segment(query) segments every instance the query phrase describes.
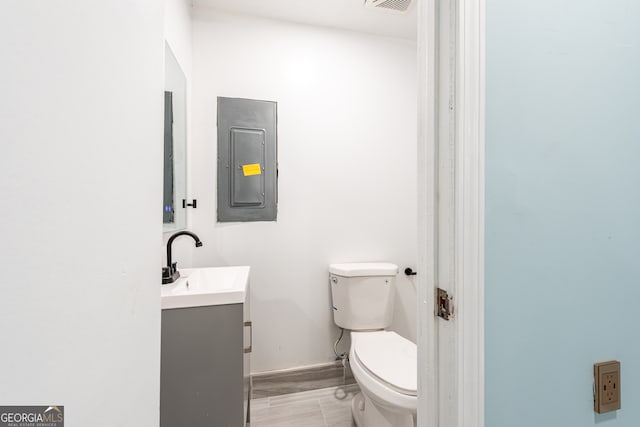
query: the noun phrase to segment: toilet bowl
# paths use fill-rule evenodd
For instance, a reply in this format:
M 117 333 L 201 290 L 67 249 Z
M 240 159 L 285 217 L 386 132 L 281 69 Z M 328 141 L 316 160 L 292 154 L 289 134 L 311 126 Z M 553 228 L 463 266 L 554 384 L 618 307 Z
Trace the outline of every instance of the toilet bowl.
M 352 411 L 357 427 L 414 427 L 417 407 L 417 350 L 415 344 L 394 332 L 386 331 L 375 331 L 373 332 L 352 332 L 351 337 L 352 342 L 349 354 L 349 362 L 354 376 L 361 390 L 361 395 L 357 395 L 352 402 Z
M 415 344 L 394 332 L 386 330 L 391 324 L 395 291 L 394 286 L 399 267 L 390 263 L 349 263 L 329 265 L 329 274 L 333 305 L 334 321 L 338 326 L 351 331 L 351 347 L 349 353 L 349 362 L 355 379 L 362 391 L 353 398 L 352 405 L 353 417 L 358 427 L 414 427 L 416 423 L 417 393 L 417 349 Z

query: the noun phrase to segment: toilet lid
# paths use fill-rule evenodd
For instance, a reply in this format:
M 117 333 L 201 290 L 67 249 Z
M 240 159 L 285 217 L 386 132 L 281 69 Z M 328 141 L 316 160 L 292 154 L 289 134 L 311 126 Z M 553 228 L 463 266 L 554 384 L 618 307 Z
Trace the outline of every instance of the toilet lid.
M 417 348 L 415 344 L 394 332 L 386 331 L 360 333 L 354 344 L 354 351 L 361 364 L 371 373 L 393 389 L 403 394 L 410 395 L 417 395 Z

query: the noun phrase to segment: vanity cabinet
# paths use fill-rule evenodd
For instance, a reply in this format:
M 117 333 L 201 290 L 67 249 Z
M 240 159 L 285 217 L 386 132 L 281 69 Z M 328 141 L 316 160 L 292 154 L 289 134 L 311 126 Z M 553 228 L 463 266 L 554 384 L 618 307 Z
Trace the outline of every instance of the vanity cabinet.
M 248 288 L 244 303 L 179 308 L 162 310 L 161 357 L 160 427 L 206 426 L 225 427 L 239 427 L 248 424 L 251 389 L 250 364 L 251 340 L 251 322 L 249 318 Z

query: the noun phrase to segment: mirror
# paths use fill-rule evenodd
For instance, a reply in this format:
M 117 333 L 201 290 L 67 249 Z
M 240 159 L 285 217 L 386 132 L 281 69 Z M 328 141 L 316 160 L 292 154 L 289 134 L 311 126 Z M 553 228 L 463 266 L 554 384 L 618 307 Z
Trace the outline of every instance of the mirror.
M 186 228 L 186 211 L 182 204 L 186 196 L 186 82 L 186 77 L 169 46 L 165 41 L 165 84 L 164 103 L 165 107 L 164 118 L 164 156 L 163 201 L 163 232 L 169 232 Z

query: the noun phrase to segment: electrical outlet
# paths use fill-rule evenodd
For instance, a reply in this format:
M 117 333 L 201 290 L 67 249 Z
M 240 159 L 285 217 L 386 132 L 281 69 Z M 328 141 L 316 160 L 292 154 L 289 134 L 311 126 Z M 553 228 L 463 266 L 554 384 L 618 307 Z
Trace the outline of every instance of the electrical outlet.
M 617 410 L 621 408 L 620 367 L 620 362 L 616 361 L 611 361 L 607 362 L 594 364 L 595 389 L 594 400 L 594 408 L 597 413 L 605 413 Z

